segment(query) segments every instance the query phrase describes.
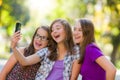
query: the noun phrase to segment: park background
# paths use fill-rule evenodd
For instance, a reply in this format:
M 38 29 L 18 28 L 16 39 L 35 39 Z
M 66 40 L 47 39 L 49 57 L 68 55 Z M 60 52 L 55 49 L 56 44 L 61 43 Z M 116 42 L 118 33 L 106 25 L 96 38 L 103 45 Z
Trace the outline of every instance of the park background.
M 15 28 L 15 24 L 18 20 L 19 21 L 22 23 L 22 31 L 21 29 L 22 34 L 22 38 L 20 41 L 18 46 L 27 46 L 30 42 L 35 29 L 41 25 L 50 25 L 52 21 L 56 19 L 57 18 L 63 18 L 68 20 L 72 27 L 73 26 L 76 19 L 83 18 L 87 18 L 91 20 L 94 23 L 95 27 L 95 35 L 96 41 L 98 45 L 103 52 L 106 57 L 110 60 L 111 60 L 118 70 L 120 70 L 120 0 L 0 0 L 0 59 L 8 59 L 12 53 L 12 52 L 10 48 L 10 41 L 11 37 L 14 32 Z

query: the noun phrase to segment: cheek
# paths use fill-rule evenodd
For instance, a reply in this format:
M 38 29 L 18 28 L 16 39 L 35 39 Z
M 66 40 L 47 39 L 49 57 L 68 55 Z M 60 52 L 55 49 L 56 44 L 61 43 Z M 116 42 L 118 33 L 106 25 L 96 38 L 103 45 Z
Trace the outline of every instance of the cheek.
M 53 39 L 53 32 L 51 32 L 51 35 Z
M 62 29 L 60 30 L 59 31 L 59 32 L 64 33 L 66 32 L 64 31 L 66 30 Z
M 48 44 L 48 42 L 44 42 L 46 43 L 43 43 L 43 47 L 46 47 Z
M 76 35 L 75 31 L 74 33 L 73 31 L 73 37 L 77 36 Z
M 65 37 L 66 37 L 66 33 L 63 29 L 61 32 L 61 34 Z
M 35 46 L 35 38 L 33 41 L 33 45 Z

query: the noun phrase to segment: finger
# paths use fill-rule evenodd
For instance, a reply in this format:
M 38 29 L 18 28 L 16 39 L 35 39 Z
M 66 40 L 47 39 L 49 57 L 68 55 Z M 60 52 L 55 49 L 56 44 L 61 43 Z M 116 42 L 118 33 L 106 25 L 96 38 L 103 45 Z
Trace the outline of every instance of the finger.
M 16 33 L 21 32 L 19 30 L 15 32 L 13 33 Z
M 21 33 L 15 33 L 12 37 L 12 38 L 21 37 Z

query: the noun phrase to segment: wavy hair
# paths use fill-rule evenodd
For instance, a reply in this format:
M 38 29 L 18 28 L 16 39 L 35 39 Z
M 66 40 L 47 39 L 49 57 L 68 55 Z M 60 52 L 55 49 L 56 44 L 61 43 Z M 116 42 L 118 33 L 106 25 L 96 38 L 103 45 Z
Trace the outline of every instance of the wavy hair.
M 66 47 L 68 52 L 70 52 L 70 54 L 74 54 L 73 49 L 74 45 L 72 33 L 71 26 L 70 25 L 66 20 L 62 19 L 57 19 L 53 21 L 50 27 L 50 34 L 52 31 L 52 26 L 57 22 L 61 23 L 64 27 L 64 28 L 66 35 L 66 40 L 64 42 L 65 47 Z M 51 47 L 49 47 L 50 52 L 50 56 L 49 54 L 48 58 L 53 61 L 57 59 L 57 45 L 56 41 L 53 40 L 55 39 L 51 39 Z

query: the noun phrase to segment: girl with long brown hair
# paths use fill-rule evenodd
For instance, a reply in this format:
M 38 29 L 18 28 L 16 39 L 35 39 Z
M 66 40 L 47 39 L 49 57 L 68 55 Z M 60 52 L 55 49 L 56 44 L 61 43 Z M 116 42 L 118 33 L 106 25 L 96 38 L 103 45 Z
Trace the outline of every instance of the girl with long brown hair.
M 74 39 L 75 43 L 79 45 L 80 47 L 80 56 L 81 54 L 79 61 L 75 63 L 74 64 L 73 68 L 73 72 L 77 77 L 79 74 L 79 72 L 82 76 L 82 80 L 114 80 L 115 78 L 116 69 L 112 63 L 106 58 L 100 49 L 95 42 L 94 31 L 94 26 L 92 22 L 90 20 L 86 19 L 82 18 L 84 19 L 81 19 L 77 20 L 75 25 L 74 27 L 73 36 L 74 34 Z
M 36 73 L 40 66 L 40 63 L 39 63 L 32 65 L 24 67 L 17 61 L 14 54 L 13 53 L 3 68 L 0 74 L 0 80 L 14 80 L 12 79 L 17 80 L 34 80 L 36 75 Z M 28 47 L 22 47 L 21 49 L 21 47 L 17 49 L 21 52 L 21 54 L 27 57 L 28 56 L 33 54 L 39 50 L 43 48 L 48 46 L 49 40 L 48 40 L 50 36 L 48 35 L 50 35 L 50 31 L 48 26 L 41 26 L 37 28 L 34 34 L 31 42 Z M 15 42 L 15 41 L 20 39 L 21 35 L 20 37 L 21 33 L 19 31 L 15 33 L 14 34 L 12 37 L 12 41 Z

